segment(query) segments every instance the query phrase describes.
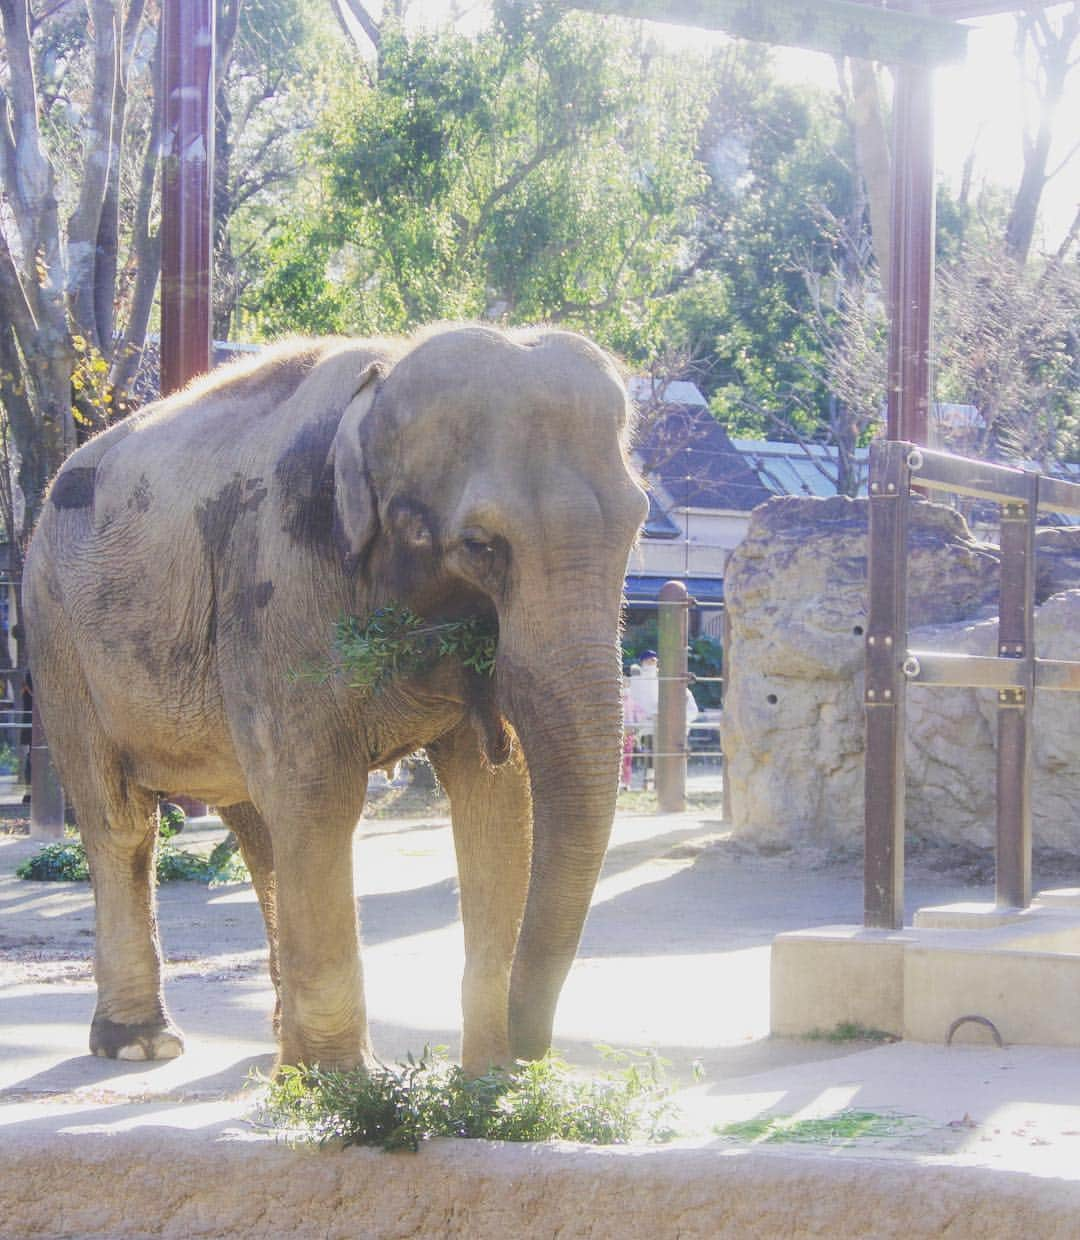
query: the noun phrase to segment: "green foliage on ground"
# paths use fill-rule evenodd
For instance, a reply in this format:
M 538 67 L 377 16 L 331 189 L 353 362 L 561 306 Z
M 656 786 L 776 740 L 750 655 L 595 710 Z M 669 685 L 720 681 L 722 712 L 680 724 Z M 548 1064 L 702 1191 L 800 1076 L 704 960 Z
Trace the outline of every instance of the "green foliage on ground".
M 766 1116 L 715 1127 L 713 1131 L 717 1136 L 749 1143 L 773 1144 L 788 1143 L 837 1145 L 846 1146 L 860 1139 L 892 1137 L 901 1134 L 911 1126 L 910 1118 L 900 1115 L 848 1109 L 831 1116 L 797 1120 L 785 1115 Z
M 189 850 L 180 849 L 165 841 L 158 845 L 156 857 L 157 882 L 188 881 L 204 883 L 212 886 L 249 881 L 250 877 L 242 859 L 236 854 L 220 845 L 207 857 Z M 84 844 L 78 837 L 70 837 L 61 841 L 45 845 L 35 854 L 20 864 L 15 871 L 17 878 L 34 881 L 87 881 L 90 876 Z
M 841 1022 L 829 1030 L 815 1029 L 805 1035 L 808 1040 L 818 1040 L 838 1043 L 852 1041 L 866 1041 L 882 1043 L 894 1042 L 898 1040 L 897 1036 L 884 1030 L 865 1026 L 857 1022 Z
M 325 1072 L 316 1067 L 286 1067 L 269 1083 L 264 1115 L 269 1124 L 319 1141 L 416 1151 L 424 1140 L 441 1136 L 518 1141 L 566 1140 L 596 1145 L 621 1144 L 637 1139 L 660 1141 L 671 1139 L 673 1108 L 658 1059 L 654 1055 L 607 1052 L 620 1066 L 599 1079 L 576 1078 L 557 1055 L 471 1080 L 439 1050 L 426 1049 L 420 1058 L 390 1066 L 378 1065 L 373 1071 Z
M 62 841 L 43 845 L 36 854 L 22 862 L 15 870 L 17 878 L 35 881 L 86 881 L 90 878 L 84 846 L 78 838 L 69 838 Z

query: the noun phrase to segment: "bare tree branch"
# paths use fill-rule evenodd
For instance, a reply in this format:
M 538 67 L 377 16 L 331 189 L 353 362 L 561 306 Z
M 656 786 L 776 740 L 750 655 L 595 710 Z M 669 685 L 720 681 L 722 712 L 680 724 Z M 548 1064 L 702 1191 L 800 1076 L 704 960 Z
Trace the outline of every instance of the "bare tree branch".
M 360 27 L 377 52 L 381 44 L 381 31 L 378 23 L 373 19 L 366 6 L 358 0 L 331 0 L 342 29 L 350 38 L 354 38 L 354 32 L 345 15 L 346 10 Z
M 151 231 L 150 223 L 157 169 L 157 136 L 160 130 L 162 110 L 161 93 L 161 45 L 159 32 L 155 42 L 152 60 L 152 105 L 147 144 L 144 149 L 132 226 L 129 265 L 135 272 L 135 282 L 126 323 L 113 359 L 109 380 L 117 404 L 124 404 L 137 369 L 153 304 L 159 274 L 161 246 L 160 231 Z
M 67 250 L 68 267 L 67 276 L 68 299 L 74 321 L 81 333 L 99 349 L 108 347 L 109 341 L 102 341 L 98 327 L 94 294 L 98 235 L 111 167 L 119 158 L 119 134 L 115 131 L 116 101 L 120 72 L 120 22 L 113 0 L 91 0 L 94 35 L 94 65 L 91 103 L 85 136 L 81 188 L 78 204 L 68 223 Z

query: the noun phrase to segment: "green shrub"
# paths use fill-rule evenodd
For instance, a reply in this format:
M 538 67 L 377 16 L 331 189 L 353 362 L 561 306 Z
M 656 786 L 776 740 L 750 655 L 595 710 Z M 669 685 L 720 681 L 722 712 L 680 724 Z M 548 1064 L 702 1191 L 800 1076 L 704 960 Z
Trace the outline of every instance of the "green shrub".
M 159 835 L 162 840 L 168 840 L 182 831 L 186 823 L 186 816 L 183 810 L 176 804 L 169 802 L 163 802 L 160 806 L 160 814 Z
M 336 1140 L 346 1145 L 373 1145 L 388 1150 L 416 1150 L 422 1141 L 437 1136 L 521 1141 L 569 1140 L 590 1144 L 617 1144 L 640 1138 L 657 1141 L 670 1139 L 674 1134 L 668 1123 L 674 1110 L 656 1056 L 640 1056 L 619 1072 L 596 1081 L 572 1078 L 567 1065 L 555 1055 L 472 1080 L 440 1052 L 426 1048 L 422 1056 L 393 1066 L 379 1065 L 372 1071 L 325 1072 L 317 1067 L 286 1067 L 270 1082 L 264 1111 L 269 1124 L 308 1135 L 323 1143 Z
M 211 886 L 249 881 L 250 876 L 241 858 L 232 851 L 224 851 L 221 844 L 207 857 L 163 842 L 157 847 L 156 876 L 159 883 L 174 881 L 192 881 L 205 883 Z M 84 845 L 76 836 L 60 842 L 45 845 L 34 855 L 19 865 L 15 872 L 18 878 L 35 881 L 84 881 L 90 878 Z
M 89 879 L 89 872 L 84 848 L 80 839 L 71 838 L 45 845 L 33 856 L 21 863 L 15 871 L 17 878 L 36 881 L 84 881 Z

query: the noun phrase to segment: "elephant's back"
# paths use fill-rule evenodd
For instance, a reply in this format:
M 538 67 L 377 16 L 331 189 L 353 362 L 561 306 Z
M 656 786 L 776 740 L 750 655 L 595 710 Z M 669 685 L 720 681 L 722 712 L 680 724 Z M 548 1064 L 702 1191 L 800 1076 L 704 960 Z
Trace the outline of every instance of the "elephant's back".
M 287 341 L 258 356 L 218 368 L 175 395 L 153 403 L 90 440 L 67 459 L 44 498 L 42 535 L 55 544 L 132 535 L 156 525 L 177 533 L 176 522 L 186 513 L 197 526 L 199 511 L 229 498 L 239 481 L 241 491 L 257 493 L 269 487 L 277 460 L 307 423 L 338 418 L 351 397 L 350 378 L 385 352 L 368 343 L 321 339 Z

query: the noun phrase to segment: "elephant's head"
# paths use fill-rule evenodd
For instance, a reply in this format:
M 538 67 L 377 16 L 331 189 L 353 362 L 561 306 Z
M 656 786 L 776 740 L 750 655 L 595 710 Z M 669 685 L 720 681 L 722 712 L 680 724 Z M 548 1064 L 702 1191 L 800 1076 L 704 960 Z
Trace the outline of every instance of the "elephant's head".
M 617 786 L 621 731 L 619 616 L 627 557 L 646 513 L 646 499 L 627 463 L 628 405 L 618 373 L 602 352 L 580 336 L 555 331 L 509 337 L 488 328 L 445 330 L 417 346 L 392 368 L 373 401 L 358 399 L 343 420 L 333 449 L 338 532 L 351 563 L 384 596 L 401 598 L 423 614 L 474 613 L 497 618 L 499 641 L 494 689 L 497 708 L 510 720 L 524 750 L 532 784 L 534 835 L 530 889 L 511 981 L 511 1053 L 533 1059 L 549 1046 L 555 1002 L 574 955 L 610 832 Z

